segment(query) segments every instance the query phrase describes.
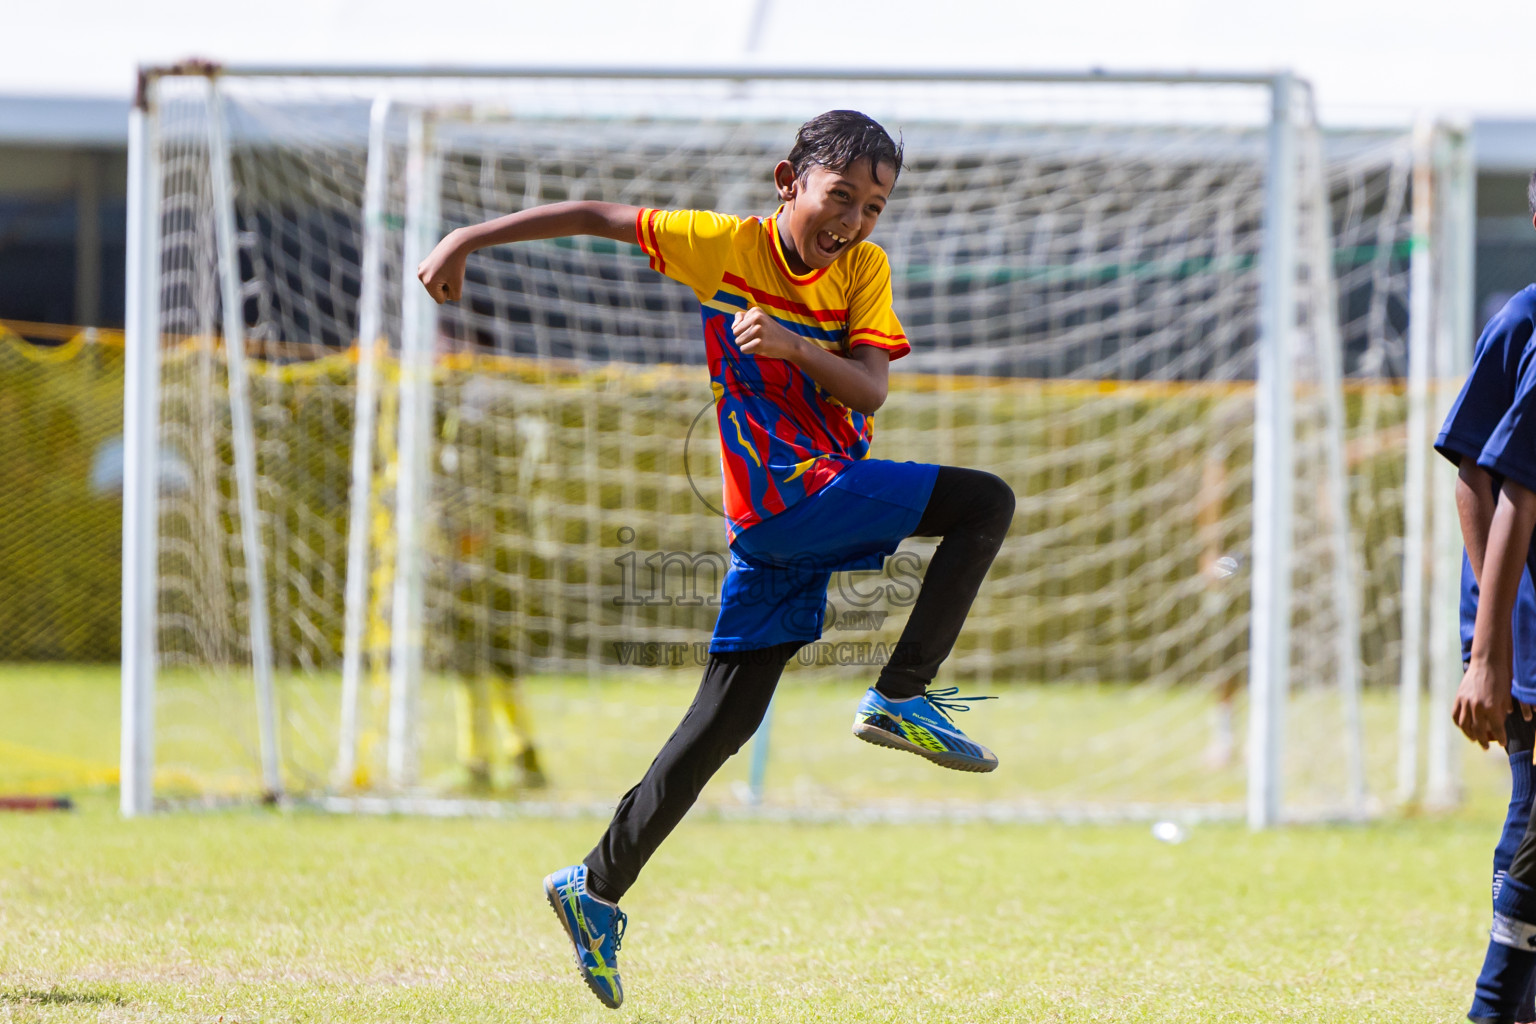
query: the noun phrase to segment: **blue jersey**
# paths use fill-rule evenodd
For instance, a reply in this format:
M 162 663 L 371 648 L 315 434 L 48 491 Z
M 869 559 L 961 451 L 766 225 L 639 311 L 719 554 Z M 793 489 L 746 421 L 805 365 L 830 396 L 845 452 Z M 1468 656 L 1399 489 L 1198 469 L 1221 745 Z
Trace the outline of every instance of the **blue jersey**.
M 1536 589 L 1529 570 L 1522 573 L 1512 625 L 1515 651 L 1515 671 L 1514 690 L 1517 697 L 1527 703 L 1536 703 L 1536 653 Z M 1464 665 L 1470 658 L 1480 588 L 1464 551 L 1461 578 L 1460 623 L 1461 655 Z
M 1536 284 L 1515 295 L 1486 325 L 1476 344 L 1473 366 L 1435 442 L 1436 449 L 1455 464 L 1468 457 L 1492 473 L 1498 486 L 1507 478 L 1536 491 L 1536 328 Z M 1536 560 L 1536 543 L 1534 539 L 1521 580 L 1512 624 L 1514 644 L 1513 691 L 1516 698 L 1528 703 L 1536 702 L 1536 589 L 1532 586 L 1531 566 Z M 1478 598 L 1478 586 L 1464 554 L 1460 611 L 1463 661 L 1469 658 Z

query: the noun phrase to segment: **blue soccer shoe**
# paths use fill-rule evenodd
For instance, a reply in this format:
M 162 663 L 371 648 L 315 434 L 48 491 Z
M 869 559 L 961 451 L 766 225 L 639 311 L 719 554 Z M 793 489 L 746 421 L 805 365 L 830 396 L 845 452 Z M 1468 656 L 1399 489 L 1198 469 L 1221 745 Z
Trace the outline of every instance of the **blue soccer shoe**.
M 867 691 L 856 712 L 853 728 L 854 735 L 867 742 L 914 753 L 944 767 L 967 772 L 991 772 L 998 766 L 997 757 L 985 747 L 969 739 L 950 719 L 949 712 L 970 711 L 968 701 L 994 699 L 990 697 L 958 698 L 956 687 L 928 691 L 924 695 L 900 700 L 888 698 L 872 687 Z
M 588 986 L 606 1006 L 617 1009 L 623 1001 L 623 991 L 617 961 L 617 956 L 627 924 L 627 916 L 615 906 L 588 894 L 586 887 L 587 869 L 583 864 L 558 870 L 545 878 L 544 885 L 549 903 L 561 920 L 574 946 L 578 967 Z

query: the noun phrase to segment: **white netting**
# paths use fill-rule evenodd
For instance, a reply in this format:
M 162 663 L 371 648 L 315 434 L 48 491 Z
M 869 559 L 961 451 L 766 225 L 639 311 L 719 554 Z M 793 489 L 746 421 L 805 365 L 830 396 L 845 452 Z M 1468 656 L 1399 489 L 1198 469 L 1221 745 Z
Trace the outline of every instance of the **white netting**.
M 900 628 L 931 545 L 912 541 L 881 577 L 841 576 L 833 585 L 826 642 L 787 675 L 776 705 L 763 801 L 802 809 L 947 801 L 1064 813 L 1170 805 L 1233 809 L 1243 800 L 1253 440 L 1269 90 L 1238 85 L 255 79 L 221 78 L 230 134 L 286 781 L 298 791 L 326 788 L 336 757 L 370 103 L 392 96 L 384 250 L 384 355 L 370 520 L 367 659 L 358 744 L 364 785 L 380 784 L 391 634 L 401 289 L 417 286 L 403 267 L 408 117 L 423 109 L 441 166 L 441 231 L 539 203 L 576 198 L 746 214 L 773 212 L 770 172 L 804 119 L 830 107 L 858 107 L 904 135 L 908 164 L 874 238 L 892 257 L 897 311 L 914 343 L 877 418 L 875 456 L 987 468 L 1010 482 L 1019 498 L 1016 522 L 943 675 L 1004 698 L 962 723 L 1001 754 L 1003 768 L 987 779 L 956 778 L 861 747 L 846 734 L 855 701 Z M 517 676 L 556 800 L 611 801 L 634 781 L 687 702 L 714 616 L 723 538 L 714 422 L 693 295 L 652 272 L 636 247 L 580 237 L 505 247 L 472 258 L 465 298 L 438 318 L 427 527 L 412 542 L 426 552 L 425 683 L 415 736 L 425 783 L 453 778 L 453 679 Z M 1342 345 L 1344 446 L 1369 782 L 1380 793 L 1392 747 L 1388 688 L 1397 678 L 1407 214 L 1408 144 L 1394 134 L 1324 136 L 1299 121 L 1292 657 L 1286 796 L 1297 811 L 1341 805 L 1350 753 L 1338 668 L 1337 489 L 1329 477 L 1328 332 Z M 205 80 L 161 80 L 157 125 L 163 181 L 163 440 L 192 467 L 192 487 L 161 494 L 161 786 L 201 791 L 257 789 L 256 731 L 210 204 Z M 731 764 L 711 800 L 741 799 L 746 766 Z

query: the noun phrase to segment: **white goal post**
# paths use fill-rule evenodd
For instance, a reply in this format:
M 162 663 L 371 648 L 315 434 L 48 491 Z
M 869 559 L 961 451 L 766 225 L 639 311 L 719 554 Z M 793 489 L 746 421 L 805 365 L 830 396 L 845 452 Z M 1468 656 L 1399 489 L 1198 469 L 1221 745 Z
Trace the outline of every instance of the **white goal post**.
M 1323 131 L 1307 83 L 1291 75 L 599 69 L 194 67 L 146 69 L 130 127 L 121 811 L 142 815 L 160 799 L 295 798 L 355 808 L 448 807 L 452 702 L 485 679 L 521 679 L 554 786 L 510 805 L 510 813 L 557 813 L 616 799 L 674 718 L 713 613 L 691 574 L 720 557 L 718 467 L 688 295 L 613 242 L 546 242 L 475 258 L 463 303 L 438 309 L 413 282 L 413 266 L 448 228 L 558 197 L 771 214 L 764 177 L 800 122 L 829 107 L 859 107 L 905 135 L 909 164 L 875 240 L 887 247 L 914 354 L 895 366 L 874 454 L 973 465 L 1002 474 L 1020 495 L 1020 514 L 948 670 L 1012 700 L 975 732 L 1022 767 L 966 797 L 881 762 L 867 786 L 822 737 L 833 681 L 872 671 L 869 652 L 894 639 L 913 592 L 898 579 L 834 588 L 827 642 L 785 680 L 771 754 L 762 738 L 750 780 L 714 802 L 758 813 L 926 818 L 1243 817 L 1255 828 L 1304 817 L 1363 817 L 1392 801 L 1454 799 L 1453 737 L 1430 715 L 1427 794 L 1419 790 L 1423 677 L 1436 703 L 1454 683 L 1456 536 L 1426 433 L 1470 353 L 1470 176 L 1463 131 Z M 184 494 L 157 487 L 155 462 L 170 451 L 194 468 Z M 1246 735 L 1211 738 L 1207 719 L 1246 710 Z M 606 721 L 600 758 L 576 732 Z M 598 769 L 577 787 L 565 752 Z M 932 546 L 906 546 L 919 569 Z

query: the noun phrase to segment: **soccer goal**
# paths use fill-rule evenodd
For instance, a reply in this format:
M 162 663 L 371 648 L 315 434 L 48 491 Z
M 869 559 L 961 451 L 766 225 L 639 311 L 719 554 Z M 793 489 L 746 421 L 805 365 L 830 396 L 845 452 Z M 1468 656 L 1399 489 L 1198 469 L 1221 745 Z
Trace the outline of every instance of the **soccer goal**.
M 822 638 L 787 673 L 765 726 L 703 798 L 720 813 L 901 819 L 1243 817 L 1257 826 L 1303 817 L 1360 816 L 1419 794 L 1421 747 L 1441 797 L 1455 790 L 1445 729 L 1421 730 L 1420 685 L 1454 686 L 1455 532 L 1426 454 L 1431 422 L 1468 340 L 1466 145 L 1456 132 L 1322 131 L 1305 81 L 1276 76 L 595 70 L 366 71 L 196 67 L 147 71 L 131 127 L 122 806 L 281 795 L 338 808 L 527 814 L 609 807 L 640 774 L 692 697 L 725 560 L 716 429 L 692 294 L 652 271 L 639 248 L 587 237 L 503 247 L 472 259 L 463 302 L 438 308 L 412 278 L 416 263 L 446 230 L 538 203 L 577 198 L 766 215 L 775 208 L 769 172 L 803 121 L 827 108 L 861 108 L 904 137 L 908 164 L 874 238 L 892 258 L 896 307 L 914 343 L 877 418 L 875 456 L 981 467 L 1005 477 L 1019 497 L 1016 521 L 941 680 L 999 697 L 962 724 L 1001 755 L 996 774 L 965 779 L 852 740 L 852 709 L 898 635 L 932 546 L 912 540 L 880 573 L 837 577 Z M 157 458 L 187 466 L 187 487 L 157 488 Z M 542 760 L 537 781 L 509 770 L 533 748 Z

